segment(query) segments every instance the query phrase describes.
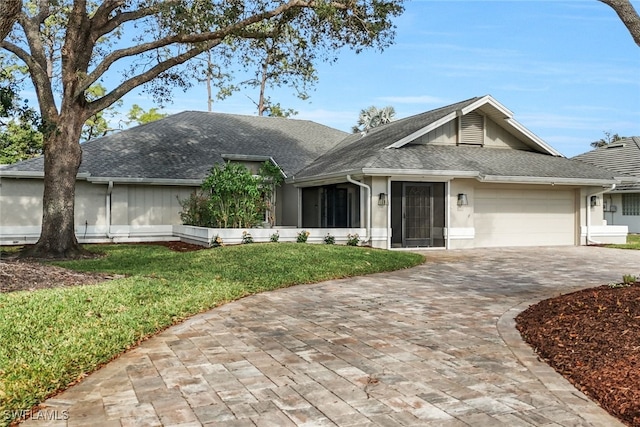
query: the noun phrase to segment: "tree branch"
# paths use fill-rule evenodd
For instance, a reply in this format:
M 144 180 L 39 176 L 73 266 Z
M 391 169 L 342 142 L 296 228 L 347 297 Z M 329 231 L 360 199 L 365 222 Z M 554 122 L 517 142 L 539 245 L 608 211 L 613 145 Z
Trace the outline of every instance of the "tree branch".
M 115 51 L 108 55 L 96 66 L 92 72 L 87 75 L 77 87 L 75 94 L 76 96 L 97 81 L 113 64 L 119 60 L 172 45 L 183 44 L 189 44 L 205 42 L 212 40 L 222 39 L 231 34 L 241 33 L 243 29 L 253 24 L 273 17 L 293 8 L 308 7 L 310 2 L 298 0 L 292 0 L 272 10 L 253 15 L 238 22 L 213 32 L 207 32 L 196 34 L 178 34 L 166 37 L 150 42 Z M 125 18 L 123 14 L 119 15 L 121 24 L 127 20 L 137 19 L 143 16 L 146 16 L 157 10 L 154 8 L 148 8 L 143 12 L 142 10 L 132 13 Z M 248 32 L 241 34 L 247 38 L 251 38 L 251 34 Z M 253 37 L 263 36 L 265 33 L 253 33 Z
M 108 107 L 132 90 L 141 85 L 149 82 L 174 66 L 182 64 L 203 52 L 209 50 L 222 42 L 222 38 L 210 41 L 203 46 L 191 49 L 182 54 L 170 58 L 159 63 L 150 69 L 127 80 L 104 96 L 92 102 L 87 105 L 88 117 Z
M 17 19 L 22 7 L 22 0 L 2 0 L 0 3 L 0 41 L 4 40 L 11 30 Z
M 601 2 L 611 7 L 617 14 L 628 30 L 636 44 L 640 47 L 640 17 L 635 9 L 629 0 L 598 0 Z

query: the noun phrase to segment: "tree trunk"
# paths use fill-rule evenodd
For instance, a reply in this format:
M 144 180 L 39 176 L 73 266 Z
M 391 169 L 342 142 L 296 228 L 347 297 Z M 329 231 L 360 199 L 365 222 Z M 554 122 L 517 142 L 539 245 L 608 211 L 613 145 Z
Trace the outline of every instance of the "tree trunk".
M 82 152 L 79 142 L 82 126 L 81 115 L 76 112 L 59 116 L 58 126 L 49 133 L 44 146 L 44 185 L 42 225 L 40 238 L 34 246 L 26 248 L 22 255 L 26 257 L 43 258 L 79 258 L 89 255 L 78 243 L 75 233 L 74 211 L 75 207 L 75 188 L 76 176 L 81 162 Z

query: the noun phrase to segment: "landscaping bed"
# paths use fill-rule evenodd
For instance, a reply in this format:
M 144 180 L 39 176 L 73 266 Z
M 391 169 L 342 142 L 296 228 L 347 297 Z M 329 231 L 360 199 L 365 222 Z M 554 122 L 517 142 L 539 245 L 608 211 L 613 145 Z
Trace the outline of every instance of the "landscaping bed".
M 640 427 L 640 281 L 627 286 L 605 285 L 568 294 L 546 300 L 530 307 L 516 317 L 516 324 L 525 341 L 529 343 L 541 358 L 571 382 L 574 386 L 599 403 L 606 410 L 629 426 Z

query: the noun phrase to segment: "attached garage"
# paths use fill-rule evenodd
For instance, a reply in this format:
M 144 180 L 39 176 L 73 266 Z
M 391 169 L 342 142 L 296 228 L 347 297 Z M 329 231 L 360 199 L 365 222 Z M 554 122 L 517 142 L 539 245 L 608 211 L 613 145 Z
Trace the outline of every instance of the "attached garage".
M 528 189 L 524 191 L 516 189 L 475 189 L 475 206 L 474 219 L 476 247 L 572 245 L 576 245 L 576 195 L 574 190 L 557 190 L 553 189 L 537 190 Z

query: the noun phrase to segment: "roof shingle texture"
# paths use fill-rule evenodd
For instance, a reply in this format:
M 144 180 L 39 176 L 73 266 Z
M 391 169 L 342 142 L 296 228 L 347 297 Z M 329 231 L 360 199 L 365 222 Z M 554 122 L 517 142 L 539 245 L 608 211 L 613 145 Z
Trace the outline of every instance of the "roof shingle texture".
M 618 175 L 623 175 L 632 176 L 640 178 L 640 137 L 625 138 L 610 145 L 601 147 L 574 157 L 573 159 L 613 171 Z M 615 190 L 624 191 L 640 191 L 640 182 L 633 184 L 623 184 L 618 186 Z
M 83 159 L 79 172 L 98 177 L 160 179 L 204 179 L 214 164 L 224 162 L 221 155 L 226 154 L 273 157 L 287 175 L 295 173 L 344 139 L 347 133 L 309 121 L 203 112 L 185 111 L 160 120 L 90 141 L 82 144 Z M 43 170 L 43 157 L 3 167 L 3 171 L 26 171 L 39 172 Z
M 317 176 L 347 174 L 369 169 L 388 169 L 426 171 L 454 171 L 477 172 L 482 176 L 487 175 L 516 177 L 573 178 L 591 180 L 612 180 L 614 175 L 611 171 L 563 158 L 541 153 L 511 149 L 491 148 L 481 147 L 407 144 L 399 148 L 385 148 L 399 140 L 480 99 L 476 97 L 468 100 L 397 121 L 369 130 L 364 136 L 360 133 L 351 135 L 334 148 L 294 176 L 299 179 L 310 178 Z

